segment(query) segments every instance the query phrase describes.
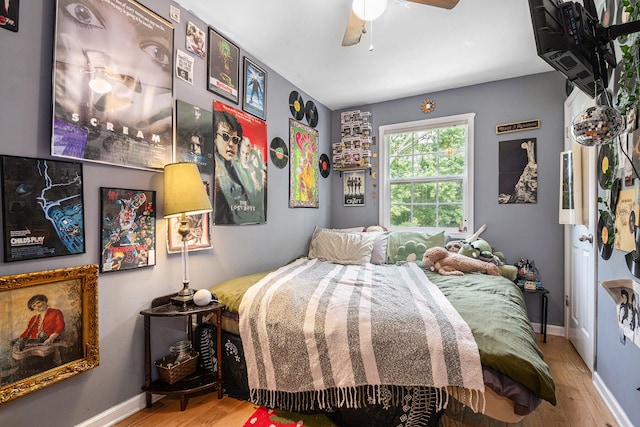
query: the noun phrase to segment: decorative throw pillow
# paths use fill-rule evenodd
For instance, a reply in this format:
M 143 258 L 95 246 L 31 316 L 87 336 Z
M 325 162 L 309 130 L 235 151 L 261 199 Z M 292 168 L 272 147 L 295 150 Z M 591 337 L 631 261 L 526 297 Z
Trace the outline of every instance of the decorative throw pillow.
M 386 263 L 390 264 L 394 264 L 398 262 L 414 262 L 421 263 L 424 253 L 428 248 L 437 246 L 444 247 L 445 240 L 444 231 L 433 233 L 428 233 L 409 231 L 394 231 L 390 233 L 387 244 L 387 250 Z
M 310 258 L 316 258 L 315 238 L 319 232 L 324 231 L 329 231 L 346 233 L 357 232 L 363 232 L 364 227 L 357 227 L 338 229 L 321 228 L 316 226 L 312 235 L 309 247 L 308 256 Z
M 374 244 L 375 236 L 367 233 L 348 233 L 328 231 L 321 231 L 314 237 L 314 257 L 311 256 L 311 250 L 309 258 L 316 258 L 324 261 L 328 261 L 341 264 L 363 264 L 371 262 L 371 256 Z

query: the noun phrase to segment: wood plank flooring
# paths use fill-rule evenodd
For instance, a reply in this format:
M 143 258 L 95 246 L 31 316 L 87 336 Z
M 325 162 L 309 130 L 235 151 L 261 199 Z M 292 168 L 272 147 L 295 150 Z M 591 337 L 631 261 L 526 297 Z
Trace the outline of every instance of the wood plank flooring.
M 442 427 L 499 427 L 507 426 L 530 427 L 617 427 L 617 424 L 593 386 L 590 372 L 569 341 L 559 336 L 547 336 L 547 343 L 543 343 L 539 334 L 538 342 L 550 367 L 556 386 L 557 406 L 543 402 L 540 407 L 517 424 L 506 424 L 474 413 L 468 410 L 461 413 L 447 412 L 441 423 Z M 190 398 L 186 411 L 180 411 L 179 400 L 165 398 L 153 404 L 152 408 L 142 410 L 115 425 L 117 427 L 155 427 L 160 426 L 183 427 L 242 427 L 248 418 L 252 415 L 256 408 L 253 404 L 227 397 L 218 401 L 216 392 Z

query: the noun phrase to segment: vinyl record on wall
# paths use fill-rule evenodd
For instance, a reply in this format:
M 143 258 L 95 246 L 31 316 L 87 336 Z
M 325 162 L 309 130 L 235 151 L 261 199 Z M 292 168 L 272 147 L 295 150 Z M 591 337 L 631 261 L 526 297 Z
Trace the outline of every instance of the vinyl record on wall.
M 312 101 L 307 101 L 306 105 L 305 106 L 305 113 L 306 119 L 309 125 L 310 126 L 315 128 L 317 126 L 318 122 L 318 115 L 317 108 L 314 102 Z
M 608 212 L 604 212 L 600 217 L 598 224 L 598 248 L 600 256 L 605 260 L 607 260 L 611 257 L 613 250 L 613 238 L 614 240 L 613 231 L 613 220 L 611 214 Z
M 290 111 L 293 117 L 297 120 L 301 120 L 304 118 L 305 114 L 304 101 L 300 94 L 296 91 L 292 91 L 289 96 L 289 105 Z
M 328 155 L 324 153 L 320 155 L 319 162 L 319 170 L 322 177 L 325 178 L 329 176 L 330 170 L 330 163 Z
M 277 167 L 281 169 L 287 165 L 288 161 L 288 150 L 282 138 L 276 137 L 271 141 L 269 151 L 271 160 L 273 164 Z
M 612 150 L 610 144 L 606 144 L 601 146 L 599 151 L 598 158 L 598 181 L 601 188 L 606 189 L 611 185 L 612 181 L 613 170 L 615 163 Z

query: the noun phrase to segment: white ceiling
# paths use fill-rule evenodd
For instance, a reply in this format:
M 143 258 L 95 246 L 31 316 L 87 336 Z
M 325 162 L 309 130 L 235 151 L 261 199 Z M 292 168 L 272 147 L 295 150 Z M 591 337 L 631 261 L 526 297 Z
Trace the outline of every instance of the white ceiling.
M 553 70 L 537 55 L 527 0 L 461 0 L 455 8 L 448 10 L 397 0 L 390 0 L 383 16 L 373 22 L 373 31 L 363 35 L 360 44 L 342 48 L 341 43 L 350 12 L 351 0 L 176 0 L 180 5 L 226 36 L 245 52 L 281 75 L 317 101 L 334 110 L 481 83 Z M 375 50 L 369 51 L 371 33 Z

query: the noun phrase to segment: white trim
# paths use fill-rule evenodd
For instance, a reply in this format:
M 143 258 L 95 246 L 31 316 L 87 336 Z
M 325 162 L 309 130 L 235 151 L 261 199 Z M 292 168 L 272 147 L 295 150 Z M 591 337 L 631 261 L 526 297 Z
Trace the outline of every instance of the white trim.
M 468 233 L 472 233 L 474 229 L 473 219 L 474 195 L 474 121 L 476 113 L 467 113 L 457 115 L 400 123 L 378 126 L 379 172 L 379 223 L 388 227 L 390 223 L 388 204 L 390 193 L 390 187 L 388 165 L 388 155 L 384 137 L 386 133 L 398 131 L 407 131 L 429 127 L 436 127 L 443 125 L 467 124 L 467 145 L 465 149 L 466 175 L 465 179 L 466 183 L 463 189 L 463 199 L 467 201 L 465 204 L 463 214 L 467 220 Z
M 593 373 L 592 382 L 596 390 L 603 400 L 605 404 L 620 427 L 634 427 L 634 425 L 620 406 L 614 396 L 606 386 L 597 372 Z
M 76 425 L 75 427 L 107 427 L 115 424 L 138 412 L 146 407 L 146 393 L 142 393 L 110 408 L 83 422 Z M 164 397 L 165 396 L 160 395 L 152 395 L 152 404 Z

